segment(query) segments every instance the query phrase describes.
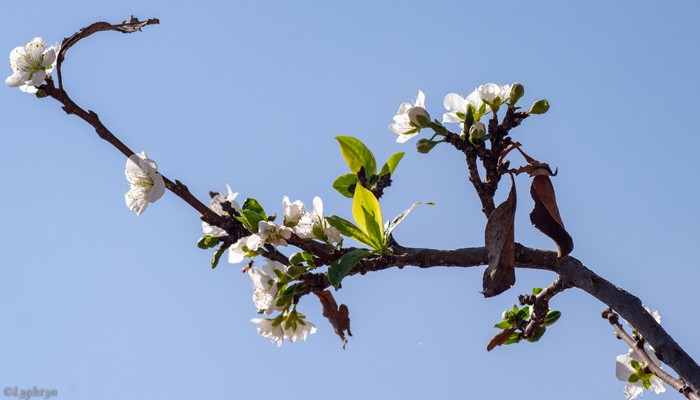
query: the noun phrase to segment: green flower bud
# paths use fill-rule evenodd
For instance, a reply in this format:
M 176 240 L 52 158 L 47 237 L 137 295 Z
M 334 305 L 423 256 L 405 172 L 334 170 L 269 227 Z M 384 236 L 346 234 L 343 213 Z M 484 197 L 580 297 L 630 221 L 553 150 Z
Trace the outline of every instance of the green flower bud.
M 548 102 L 545 98 L 534 103 L 529 111 L 530 114 L 543 114 L 547 112 L 549 108 L 550 107 Z
M 518 100 L 523 97 L 525 92 L 523 83 L 516 82 L 511 85 L 510 99 L 510 103 L 513 107 L 517 102 Z
M 484 143 L 486 134 L 486 130 L 485 125 L 481 122 L 476 122 L 469 128 L 469 140 L 473 145 L 478 146 Z
M 39 89 L 35 94 L 36 97 L 39 98 L 44 98 L 48 96 L 48 95 L 45 90 Z
M 420 139 L 416 144 L 417 151 L 420 153 L 426 154 L 430 152 L 440 141 L 434 141 L 427 139 Z

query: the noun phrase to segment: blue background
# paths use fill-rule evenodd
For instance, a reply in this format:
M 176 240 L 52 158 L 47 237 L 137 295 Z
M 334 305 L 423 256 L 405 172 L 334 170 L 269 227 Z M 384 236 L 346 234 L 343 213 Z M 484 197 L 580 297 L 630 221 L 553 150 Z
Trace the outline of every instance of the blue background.
M 482 245 L 484 221 L 461 155 L 444 145 L 425 156 L 414 152 L 415 139 L 401 146 L 387 127 L 400 104 L 424 90 L 428 112 L 441 119 L 443 95 L 454 92 L 466 95 L 483 82 L 525 83 L 524 105 L 546 97 L 552 106 L 547 115 L 532 117 L 512 133 L 530 155 L 560 169 L 554 182 L 562 215 L 576 246 L 572 256 L 661 312 L 664 326 L 694 359 L 700 359 L 696 303 L 700 266 L 696 254 L 700 236 L 697 169 L 699 76 L 697 2 L 605 1 L 570 2 L 378 1 L 60 1 L 5 4 L 0 45 L 7 52 L 39 35 L 52 44 L 93 22 L 156 17 L 162 22 L 132 36 L 101 32 L 71 48 L 64 64 L 65 87 L 77 103 L 98 113 L 106 125 L 135 151 L 146 150 L 165 176 L 183 181 L 204 202 L 228 180 L 241 199 L 254 196 L 271 212 L 281 213 L 282 195 L 310 204 L 316 194 L 324 199 L 326 214 L 350 215 L 350 201 L 334 192 L 330 183 L 347 170 L 333 136 L 354 135 L 366 143 L 382 161 L 398 150 L 407 152 L 382 203 L 387 219 L 417 201 L 437 201 L 437 206 L 417 209 L 394 233 L 402 245 L 450 249 Z M 298 307 L 319 329 L 307 342 L 276 346 L 256 334 L 249 278 L 241 273 L 242 264 L 209 268 L 210 253 L 194 246 L 202 231 L 197 212 L 169 193 L 138 217 L 124 206 L 124 157 L 97 137 L 85 122 L 64 113 L 56 103 L 7 88 L 0 91 L 0 107 L 4 123 L 0 143 L 4 158 L 0 244 L 0 306 L 3 322 L 0 337 L 0 387 L 58 389 L 58 399 L 239 399 L 262 396 L 315 399 L 397 398 L 560 399 L 623 398 L 623 385 L 614 376 L 615 356 L 628 351 L 599 313 L 605 306 L 576 288 L 559 295 L 551 306 L 564 314 L 539 343 L 484 350 L 502 311 L 517 301 L 517 294 L 551 283 L 554 273 L 519 269 L 515 287 L 497 298 L 484 300 L 479 293 L 483 268 L 447 268 L 390 270 L 347 279 L 336 298 L 349 306 L 353 335 L 344 351 L 314 297 L 304 298 Z M 533 247 L 553 249 L 552 242 L 530 226 L 527 177 L 520 177 L 516 240 Z M 680 398 L 670 389 L 659 398 Z M 506 183 L 497 198 L 506 197 Z

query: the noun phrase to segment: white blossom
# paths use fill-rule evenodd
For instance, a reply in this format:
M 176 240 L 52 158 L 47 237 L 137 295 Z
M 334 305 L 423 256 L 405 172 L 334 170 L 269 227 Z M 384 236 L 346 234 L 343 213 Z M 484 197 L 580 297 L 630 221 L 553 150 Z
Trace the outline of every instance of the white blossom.
M 293 310 L 287 314 L 284 324 L 284 335 L 289 341 L 293 343 L 298 339 L 305 341 L 308 335 L 315 333 L 317 331 L 315 324 L 307 321 L 304 315 L 299 313 L 295 310 Z
M 54 68 L 59 46 L 55 45 L 47 48 L 44 39 L 37 37 L 24 46 L 17 47 L 11 51 L 9 58 L 13 74 L 7 78 L 5 82 L 8 86 L 15 87 L 19 87 L 23 91 L 29 93 L 37 93 L 37 86 L 41 85 L 47 76 Z
M 298 200 L 291 203 L 287 196 L 283 196 L 283 211 L 284 215 L 283 224 L 288 227 L 294 227 L 298 224 L 301 219 L 307 212 L 303 203 Z
M 497 106 L 504 103 L 509 99 L 511 90 L 511 85 L 503 85 L 492 83 L 488 83 L 478 87 L 476 91 L 479 95 L 482 100 L 492 105 L 497 109 Z
M 310 213 L 306 213 L 301 219 L 299 223 L 295 228 L 294 232 L 302 239 L 319 239 L 327 241 L 331 243 L 340 243 L 342 239 L 338 230 L 330 225 L 325 219 L 323 215 L 323 204 L 321 198 L 317 196 L 313 199 L 314 210 Z
M 399 136 L 395 141 L 402 144 L 418 134 L 421 129 L 427 127 L 427 125 L 423 125 L 419 120 L 419 116 L 426 118 L 430 121 L 430 116 L 424 107 L 425 99 L 425 95 L 420 89 L 416 100 L 413 104 L 409 103 L 402 103 L 397 111 L 397 115 L 393 117 L 394 122 L 388 126 L 390 130 Z
M 258 225 L 258 235 L 264 243 L 268 243 L 277 246 L 287 246 L 288 244 L 286 240 L 290 239 L 292 234 L 292 229 L 285 226 L 280 226 L 270 221 L 260 221 Z
M 464 124 L 469 104 L 474 108 L 474 120 L 477 121 L 484 115 L 489 113 L 490 109 L 482 100 L 477 90 L 475 90 L 465 98 L 458 94 L 454 93 L 450 93 L 446 95 L 443 101 L 443 105 L 448 112 L 443 114 L 443 123 L 450 123 L 459 122 L 461 127 L 464 128 Z
M 157 164 L 152 160 L 148 158 L 145 152 L 141 152 L 130 156 L 126 162 L 125 173 L 127 179 L 131 186 L 130 190 L 125 195 L 125 200 L 128 208 L 140 215 L 145 211 L 149 203 L 155 202 L 165 193 L 165 185 L 163 177 L 157 171 Z
M 234 264 L 239 263 L 248 257 L 253 257 L 256 255 L 256 251 L 260 248 L 263 243 L 262 239 L 256 233 L 249 236 L 241 238 L 235 243 L 229 247 L 229 253 L 228 262 Z
M 632 360 L 642 365 L 643 363 L 634 351 L 631 348 L 628 353 L 616 356 L 616 377 L 620 380 L 627 383 L 624 389 L 624 394 L 628 400 L 634 399 L 641 396 L 644 390 L 643 381 L 640 379 L 635 382 L 629 382 L 629 377 L 637 372 L 632 365 Z M 651 376 L 649 390 L 656 394 L 665 392 L 665 388 L 661 379 L 656 376 Z M 647 345 L 646 351 L 653 362 L 661 368 L 662 363 L 656 356 L 652 348 Z
M 281 326 L 281 321 L 277 319 L 273 320 L 268 318 L 255 318 L 250 321 L 257 324 L 257 328 L 258 334 L 265 338 L 269 338 L 273 343 L 277 343 L 278 347 L 281 346 L 284 339 L 284 334 L 283 330 Z
M 253 285 L 253 301 L 258 310 L 264 310 L 266 315 L 270 315 L 275 308 L 274 304 L 278 289 L 277 285 L 278 279 L 275 270 L 281 272 L 285 271 L 286 266 L 280 262 L 267 260 L 267 263 L 260 268 L 252 267 L 248 268 L 247 273 Z
M 210 209 L 220 216 L 228 217 L 230 215 L 225 211 L 223 210 L 222 203 L 228 201 L 233 209 L 239 212 L 241 211 L 241 207 L 235 200 L 238 194 L 233 192 L 230 185 L 226 183 L 228 193 L 225 198 L 220 192 L 211 198 Z M 203 233 L 206 235 L 219 237 L 226 236 L 226 232 L 222 229 L 216 226 L 213 226 L 203 221 L 202 226 Z

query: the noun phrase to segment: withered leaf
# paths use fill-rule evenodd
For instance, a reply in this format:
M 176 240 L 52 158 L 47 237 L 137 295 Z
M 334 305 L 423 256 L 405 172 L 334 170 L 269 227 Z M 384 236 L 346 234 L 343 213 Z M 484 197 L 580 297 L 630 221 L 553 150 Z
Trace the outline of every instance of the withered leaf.
M 512 186 L 508 198 L 493 211 L 488 220 L 485 231 L 485 244 L 488 254 L 489 265 L 484 272 L 482 294 L 486 297 L 493 297 L 510 288 L 515 282 L 515 255 L 514 232 L 514 220 L 517 200 L 514 180 L 511 174 Z
M 487 347 L 487 351 L 490 351 L 496 347 L 504 344 L 510 337 L 515 330 L 514 328 L 510 328 L 504 330 L 499 333 L 488 343 Z
M 533 178 L 530 192 L 535 204 L 530 216 L 530 220 L 535 227 L 550 238 L 556 243 L 558 250 L 558 258 L 561 259 L 570 253 L 573 249 L 573 240 L 565 228 L 560 215 L 556 201 L 554 189 L 549 176 L 543 175 L 538 175 Z
M 344 348 L 348 341 L 345 336 L 345 331 L 350 336 L 352 336 L 350 329 L 349 311 L 346 305 L 342 304 L 338 307 L 337 303 L 334 298 L 331 292 L 329 290 L 319 291 L 314 292 L 321 302 L 323 309 L 323 315 L 327 318 L 334 328 L 337 335 L 341 338 Z

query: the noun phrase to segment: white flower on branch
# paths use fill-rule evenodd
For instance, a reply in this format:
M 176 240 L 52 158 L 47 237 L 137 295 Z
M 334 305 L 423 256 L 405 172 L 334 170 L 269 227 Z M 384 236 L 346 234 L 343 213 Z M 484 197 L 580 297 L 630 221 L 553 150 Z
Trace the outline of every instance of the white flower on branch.
M 474 121 L 478 121 L 480 117 L 490 112 L 490 108 L 483 102 L 479 93 L 475 90 L 465 98 L 458 94 L 454 93 L 450 93 L 446 95 L 443 101 L 443 105 L 448 112 L 443 114 L 443 123 L 452 123 L 459 122 L 461 127 L 464 128 L 464 122 L 470 105 L 473 109 Z
M 225 198 L 221 193 L 217 193 L 211 200 L 211 203 L 209 208 L 217 214 L 224 217 L 229 217 L 229 213 L 223 210 L 223 203 L 228 201 L 233 209 L 239 212 L 241 211 L 241 207 L 235 200 L 239 193 L 234 193 L 228 183 L 226 183 L 228 193 Z M 203 233 L 206 235 L 219 237 L 226 236 L 226 232 L 220 228 L 209 224 L 203 221 L 202 226 Z
M 145 211 L 149 203 L 152 203 L 159 199 L 165 193 L 165 185 L 163 177 L 157 171 L 157 164 L 152 160 L 148 158 L 145 152 L 131 155 L 126 162 L 125 173 L 127 179 L 131 186 L 130 190 L 125 195 L 125 199 L 127 207 L 139 215 Z
M 5 82 L 8 86 L 15 87 L 19 87 L 23 91 L 29 93 L 37 93 L 37 86 L 41 85 L 47 76 L 54 68 L 59 47 L 57 44 L 47 48 L 45 41 L 41 37 L 37 37 L 24 46 L 17 47 L 11 51 L 9 58 L 13 74 L 7 78 Z
M 280 226 L 270 221 L 260 221 L 258 225 L 259 230 L 258 235 L 264 243 L 268 243 L 277 246 L 287 246 L 288 244 L 286 240 L 290 239 L 292 234 L 292 229 L 285 226 Z
M 629 353 L 616 356 L 616 377 L 620 380 L 627 383 L 624 389 L 624 394 L 628 400 L 634 399 L 641 396 L 645 388 L 656 394 L 665 392 L 665 388 L 662 380 L 655 375 L 651 374 L 647 374 L 642 371 L 643 367 L 642 362 L 634 350 L 630 349 Z M 661 368 L 662 363 L 656 356 L 652 348 L 647 346 L 645 350 L 653 362 Z
M 308 336 L 316 332 L 316 326 L 312 323 L 307 321 L 304 315 L 294 309 L 288 313 L 284 323 L 284 335 L 289 341 L 293 343 L 298 339 L 305 341 Z
M 315 324 L 308 322 L 303 314 L 298 313 L 295 309 L 287 313 L 278 315 L 275 319 L 265 318 L 255 318 L 250 320 L 257 325 L 258 334 L 263 337 L 268 338 L 280 347 L 285 339 L 293 343 L 300 339 L 304 342 L 310 334 L 314 334 L 317 330 Z
M 388 126 L 390 130 L 399 136 L 396 140 L 397 143 L 403 143 L 415 136 L 420 132 L 421 128 L 425 128 L 429 126 L 430 116 L 424 107 L 425 100 L 425 96 L 423 92 L 419 90 L 416 100 L 413 104 L 409 103 L 402 103 L 397 111 L 397 115 L 393 117 L 394 122 Z
M 501 104 L 505 103 L 509 99 L 511 90 L 511 85 L 501 85 L 493 83 L 488 83 L 478 87 L 476 91 L 481 99 L 483 101 L 488 104 L 491 110 L 497 112 Z
M 228 262 L 234 264 L 240 263 L 242 261 L 246 258 L 256 257 L 257 251 L 263 244 L 261 237 L 256 234 L 253 234 L 249 236 L 241 238 L 235 243 L 229 247 L 229 253 Z
M 263 318 L 255 318 L 250 320 L 257 325 L 257 330 L 259 335 L 263 337 L 268 338 L 274 343 L 278 343 L 277 344 L 279 348 L 282 344 L 284 339 L 284 333 L 281 325 L 283 321 L 279 317 L 275 319 Z
M 305 213 L 300 220 L 294 231 L 301 239 L 318 239 L 333 243 L 340 243 L 342 239 L 338 230 L 330 225 L 325 219 L 323 215 L 323 203 L 320 197 L 316 196 L 313 200 L 314 210 L 310 213 Z
M 267 260 L 267 263 L 260 268 L 252 267 L 248 268 L 247 273 L 253 285 L 253 301 L 258 310 L 263 310 L 267 316 L 272 313 L 275 309 L 274 305 L 276 296 L 279 288 L 277 286 L 278 279 L 275 271 L 282 273 L 286 270 L 286 266 L 280 262 Z
M 293 228 L 293 227 L 297 226 L 301 219 L 307 212 L 303 203 L 298 200 L 291 203 L 287 196 L 283 196 L 283 210 L 284 216 L 283 223 L 285 226 Z

